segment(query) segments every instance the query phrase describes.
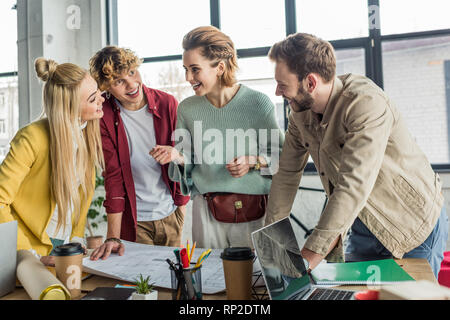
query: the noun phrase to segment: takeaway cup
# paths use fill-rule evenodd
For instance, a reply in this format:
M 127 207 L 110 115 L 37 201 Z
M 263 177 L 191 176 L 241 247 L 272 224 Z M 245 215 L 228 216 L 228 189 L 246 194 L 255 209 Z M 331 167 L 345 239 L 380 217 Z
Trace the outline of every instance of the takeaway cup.
M 226 291 L 228 300 L 251 300 L 251 293 L 253 265 L 254 254 L 250 247 L 232 247 L 224 249 L 221 255 L 225 278 Z
M 82 258 L 83 260 L 84 250 L 80 243 L 69 243 L 56 247 L 54 250 L 55 262 L 56 276 L 70 292 L 72 299 L 80 298 L 81 292 Z

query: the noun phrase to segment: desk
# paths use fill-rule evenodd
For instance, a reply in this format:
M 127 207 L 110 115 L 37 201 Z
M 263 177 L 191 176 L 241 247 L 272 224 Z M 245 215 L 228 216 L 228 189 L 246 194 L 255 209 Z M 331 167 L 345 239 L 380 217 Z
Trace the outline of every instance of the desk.
M 416 280 L 428 280 L 437 283 L 437 281 L 427 260 L 425 259 L 401 259 L 396 261 L 400 266 Z M 82 290 L 87 291 L 91 291 L 98 287 L 112 287 L 118 284 L 130 284 L 126 282 L 95 275 L 93 275 L 82 282 Z M 17 288 L 15 291 L 1 298 L 0 300 L 30 300 L 29 296 L 23 288 Z M 163 288 L 156 288 L 158 291 L 158 300 L 171 300 L 171 290 Z M 203 295 L 204 300 L 226 300 L 226 295 L 225 292 L 212 295 Z M 367 286 L 341 286 L 342 289 L 358 291 L 367 289 Z

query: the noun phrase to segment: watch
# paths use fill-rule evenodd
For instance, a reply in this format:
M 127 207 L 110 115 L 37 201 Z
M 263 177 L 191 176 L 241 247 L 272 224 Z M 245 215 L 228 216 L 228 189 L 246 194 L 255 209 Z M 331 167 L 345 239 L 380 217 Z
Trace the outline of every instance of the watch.
M 253 169 L 257 171 L 260 170 L 261 166 L 261 164 L 258 157 L 256 157 L 256 163 Z

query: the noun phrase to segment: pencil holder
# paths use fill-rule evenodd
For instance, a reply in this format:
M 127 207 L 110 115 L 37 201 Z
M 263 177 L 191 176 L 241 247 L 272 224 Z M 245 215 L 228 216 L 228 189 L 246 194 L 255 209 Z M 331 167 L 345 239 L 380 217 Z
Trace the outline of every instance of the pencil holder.
M 195 268 L 195 264 L 191 264 L 191 267 L 183 269 L 178 263 L 175 271 L 170 267 L 171 277 L 172 300 L 202 300 L 202 287 L 201 270 L 201 266 Z

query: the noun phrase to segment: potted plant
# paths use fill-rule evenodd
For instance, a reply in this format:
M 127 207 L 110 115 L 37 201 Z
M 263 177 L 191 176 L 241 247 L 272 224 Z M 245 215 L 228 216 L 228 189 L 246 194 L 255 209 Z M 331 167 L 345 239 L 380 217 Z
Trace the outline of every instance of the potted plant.
M 87 227 L 89 234 L 86 238 L 87 248 L 90 249 L 94 249 L 100 246 L 103 242 L 103 235 L 94 235 L 94 229 L 98 229 L 98 224 L 94 220 L 100 216 L 102 210 L 102 206 L 105 199 L 102 193 L 97 196 L 92 200 L 90 208 L 89 208 L 87 216 L 88 220 Z M 100 175 L 96 175 L 96 185 L 95 190 L 98 194 L 98 189 L 104 186 L 104 178 Z M 103 221 L 107 221 L 106 215 L 104 214 L 102 215 Z
M 154 288 L 154 283 L 150 284 L 150 276 L 146 277 L 145 279 L 141 273 L 139 278 L 135 280 L 135 285 L 136 291 L 132 293 L 132 300 L 157 300 L 158 292 L 152 288 Z

